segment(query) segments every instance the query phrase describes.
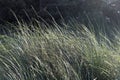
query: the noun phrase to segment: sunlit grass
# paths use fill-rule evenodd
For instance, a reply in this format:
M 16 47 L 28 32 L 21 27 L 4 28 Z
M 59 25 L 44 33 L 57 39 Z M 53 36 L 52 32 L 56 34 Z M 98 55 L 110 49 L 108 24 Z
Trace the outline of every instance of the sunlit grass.
M 117 44 L 115 45 L 109 41 L 109 39 L 104 36 L 101 35 L 99 39 L 100 39 L 99 42 L 94 32 L 92 32 L 85 27 L 85 26 L 80 24 L 76 24 L 74 28 L 66 24 L 62 25 L 65 27 L 59 27 L 58 25 L 54 24 L 54 28 L 46 28 L 46 25 L 40 25 L 36 27 L 36 26 L 31 25 L 32 29 L 31 31 L 26 24 L 22 24 L 19 26 L 19 30 L 16 31 L 16 33 L 11 33 L 12 37 L 11 36 L 3 35 L 0 36 L 0 80 L 119 80 L 120 78 L 120 64 L 119 66 L 120 60 L 120 56 L 119 52 L 120 50 L 119 39 L 120 39 L 118 34 L 115 39 Z M 45 27 L 46 29 L 45 30 L 41 29 L 41 27 Z

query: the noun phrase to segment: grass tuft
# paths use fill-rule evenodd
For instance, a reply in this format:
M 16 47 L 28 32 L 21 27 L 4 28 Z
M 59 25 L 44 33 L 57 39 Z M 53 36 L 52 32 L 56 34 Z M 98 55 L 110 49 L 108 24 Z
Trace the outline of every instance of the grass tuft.
M 28 25 L 24 24 L 20 26 L 19 25 L 19 30 L 16 30 L 16 33 L 11 33 L 12 36 L 2 35 L 0 37 L 0 80 L 119 80 L 120 78 L 120 64 L 119 66 L 120 61 L 120 57 L 119 50 L 120 50 L 119 35 L 117 35 L 115 40 L 117 44 L 115 45 L 109 41 L 109 39 L 104 36 L 100 35 L 99 41 L 95 34 L 95 33 L 90 30 L 85 26 L 80 24 L 74 24 L 70 26 L 66 24 L 62 25 L 65 27 L 58 27 L 58 25 L 54 24 L 54 28 L 50 28 L 52 29 L 46 27 L 46 25 L 39 25 L 39 27 L 31 25 L 32 29 L 28 29 Z M 40 27 L 45 27 L 46 29 L 45 30 Z M 77 27 L 73 28 L 73 25 Z

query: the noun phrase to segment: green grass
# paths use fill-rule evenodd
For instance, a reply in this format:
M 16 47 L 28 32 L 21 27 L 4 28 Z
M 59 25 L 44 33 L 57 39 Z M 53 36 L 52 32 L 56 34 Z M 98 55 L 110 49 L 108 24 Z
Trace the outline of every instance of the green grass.
M 120 44 L 119 39 L 120 41 L 119 35 L 116 35 L 116 45 L 110 42 L 110 40 L 104 36 L 99 36 L 99 41 L 98 39 L 93 31 L 88 30 L 84 25 L 79 24 L 71 25 L 76 27 L 74 27 L 74 28 L 66 24 L 63 25 L 66 27 L 59 27 L 58 25 L 54 24 L 54 28 L 47 28 L 44 30 L 40 28 L 43 27 L 47 27 L 44 25 L 35 26 L 31 25 L 31 27 L 33 26 L 34 27 L 32 31 L 26 27 L 28 27 L 28 26 L 24 24 L 22 26 L 22 24 L 18 26 L 20 30 L 16 30 L 16 33 L 11 33 L 12 36 L 2 35 L 0 37 L 0 80 L 120 80 L 120 53 L 119 55 L 120 49 Z

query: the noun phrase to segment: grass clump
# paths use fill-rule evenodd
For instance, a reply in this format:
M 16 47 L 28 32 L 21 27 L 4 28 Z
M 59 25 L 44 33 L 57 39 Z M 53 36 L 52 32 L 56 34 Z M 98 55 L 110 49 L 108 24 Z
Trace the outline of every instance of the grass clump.
M 76 25 L 77 27 L 73 29 L 68 25 L 63 25 L 66 26 L 62 28 L 55 25 L 54 24 L 55 28 L 54 29 L 50 28 L 52 29 L 46 28 L 48 29 L 43 30 L 39 27 L 34 26 L 33 30 L 28 29 L 27 27 L 28 26 L 23 24 L 24 28 L 19 26 L 20 30 L 16 33 L 11 36 L 1 35 L 0 38 L 1 43 L 0 44 L 0 80 L 119 80 L 120 74 L 119 76 L 120 71 L 119 66 L 120 61 L 119 48 L 119 44 L 116 45 L 116 46 L 111 43 L 107 38 L 101 36 L 100 40 L 98 42 L 97 38 L 94 33 L 89 30 L 84 26 L 79 24 Z M 45 25 L 41 25 L 39 26 L 46 27 Z

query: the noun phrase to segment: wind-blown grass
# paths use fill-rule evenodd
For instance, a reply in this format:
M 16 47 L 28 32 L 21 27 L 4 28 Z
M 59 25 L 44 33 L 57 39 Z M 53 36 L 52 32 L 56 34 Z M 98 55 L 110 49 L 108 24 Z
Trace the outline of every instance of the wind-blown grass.
M 0 80 L 119 80 L 120 78 L 120 64 L 119 66 L 120 61 L 120 57 L 119 53 L 120 49 L 119 41 L 120 37 L 116 36 L 117 37 L 116 41 L 117 45 L 112 44 L 105 36 L 100 36 L 99 40 L 98 42 L 97 38 L 94 33 L 89 30 L 84 26 L 79 24 L 76 25 L 77 27 L 72 28 L 65 24 L 63 28 L 54 25 L 55 29 L 47 29 L 43 30 L 39 27 L 33 26 L 35 27 L 31 29 L 33 30 L 28 29 L 28 26 L 23 24 L 24 27 L 20 27 L 21 25 L 18 27 L 21 29 L 14 34 L 11 33 L 12 37 L 11 36 L 3 35 L 0 36 Z M 41 25 L 39 26 L 45 27 L 45 25 Z

